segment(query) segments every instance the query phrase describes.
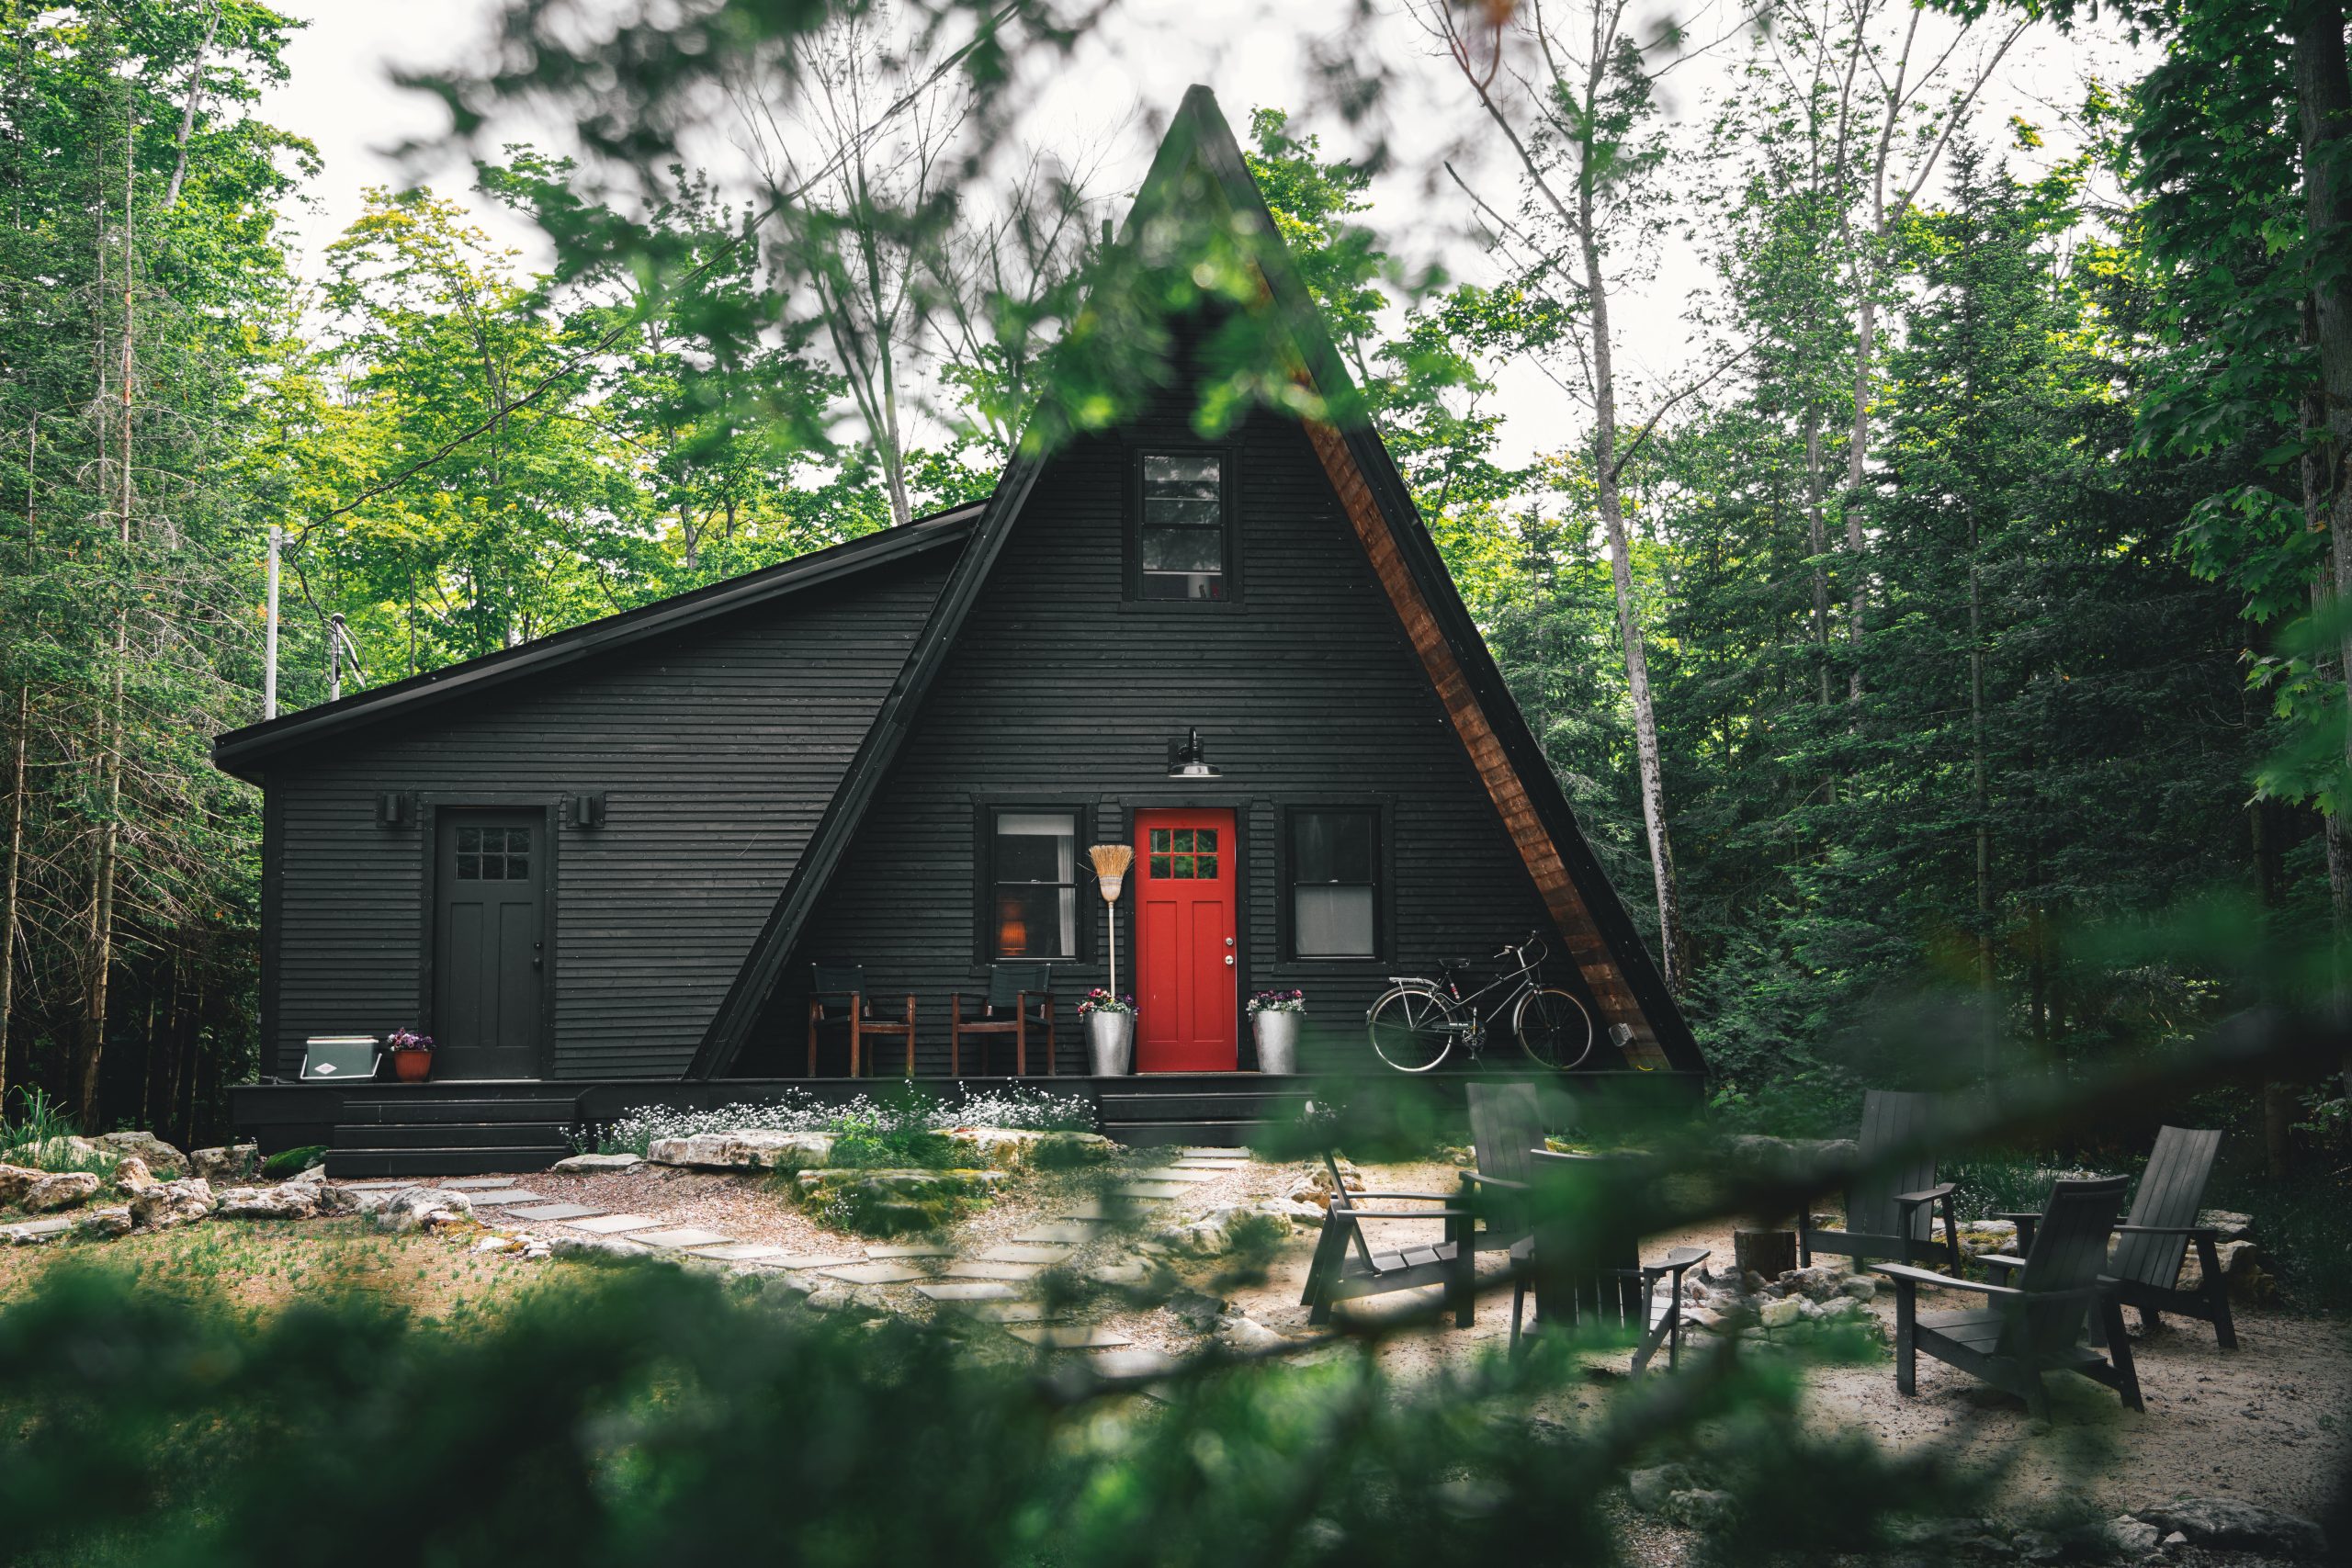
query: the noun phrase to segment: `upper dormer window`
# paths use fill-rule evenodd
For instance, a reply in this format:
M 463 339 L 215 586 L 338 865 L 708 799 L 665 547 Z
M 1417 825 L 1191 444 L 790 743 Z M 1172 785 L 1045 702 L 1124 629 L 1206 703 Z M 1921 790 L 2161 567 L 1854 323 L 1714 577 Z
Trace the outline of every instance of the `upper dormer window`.
M 1136 550 L 1136 596 L 1146 600 L 1221 601 L 1228 598 L 1232 570 L 1227 456 L 1218 450 L 1142 453 Z

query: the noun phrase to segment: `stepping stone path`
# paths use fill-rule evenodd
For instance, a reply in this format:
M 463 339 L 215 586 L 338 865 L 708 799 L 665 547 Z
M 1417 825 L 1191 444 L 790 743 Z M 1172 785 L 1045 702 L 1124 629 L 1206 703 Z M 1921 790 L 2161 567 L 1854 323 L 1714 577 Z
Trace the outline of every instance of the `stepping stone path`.
M 30 1220 L 0 1227 L 0 1245 L 29 1245 L 52 1239 L 68 1232 L 73 1228 L 74 1221 L 63 1216 Z
M 628 1240 L 646 1245 L 676 1249 L 698 1248 L 728 1244 L 732 1240 L 724 1234 L 690 1226 L 631 1233 Z
M 1136 1172 L 1109 1202 L 1092 1197 L 1076 1201 L 1048 1222 L 1032 1224 L 968 1258 L 938 1243 L 878 1243 L 863 1247 L 864 1256 L 788 1253 L 779 1247 L 735 1240 L 724 1234 L 633 1213 L 608 1213 L 583 1203 L 548 1201 L 506 1177 L 458 1178 L 437 1185 L 469 1193 L 479 1206 L 503 1210 L 509 1219 L 560 1223 L 590 1235 L 616 1236 L 717 1262 L 821 1274 L 861 1286 L 909 1285 L 934 1305 L 961 1308 L 1040 1349 L 1081 1354 L 1093 1371 L 1108 1379 L 1149 1380 L 1174 1368 L 1173 1359 L 1100 1325 L 1054 1324 L 1050 1308 L 1016 1288 L 1034 1280 L 1044 1268 L 1068 1262 L 1078 1248 L 1101 1237 L 1113 1221 L 1191 1194 L 1197 1186 L 1230 1175 L 1254 1157 L 1247 1149 L 1199 1147 L 1175 1149 L 1171 1164 Z M 1100 1265 L 1088 1271 L 1094 1280 L 1113 1287 L 1140 1285 L 1151 1276 L 1146 1263 L 1126 1258 Z M 0 1239 L 41 1239 L 72 1228 L 61 1218 L 0 1229 Z M 338 1184 L 355 1191 L 383 1190 L 425 1183 L 384 1179 Z
M 666 1223 L 650 1216 L 626 1213 L 620 1214 L 599 1213 L 589 1210 L 585 1215 L 573 1218 L 567 1222 L 573 1228 L 601 1235 L 661 1228 Z
M 919 1284 L 915 1287 L 917 1293 L 933 1302 L 944 1303 L 1001 1303 L 1015 1300 L 1018 1294 L 1007 1284 L 991 1281 L 942 1281 Z

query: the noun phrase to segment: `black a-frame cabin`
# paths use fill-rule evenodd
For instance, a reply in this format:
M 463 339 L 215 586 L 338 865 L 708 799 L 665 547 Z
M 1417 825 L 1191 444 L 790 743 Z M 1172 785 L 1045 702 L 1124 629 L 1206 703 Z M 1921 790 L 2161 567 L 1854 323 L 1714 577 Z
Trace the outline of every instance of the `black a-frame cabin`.
M 634 1101 L 723 1102 L 801 1074 L 812 962 L 838 955 L 863 965 L 872 991 L 917 1000 L 916 1074 L 948 1072 L 947 998 L 982 992 L 996 960 L 1051 958 L 1063 1023 L 1052 1070 L 1066 1091 L 1090 1085 L 1071 1004 L 1105 978 L 1111 927 L 1084 857 L 1091 843 L 1133 842 L 1139 861 L 1117 912 L 1121 987 L 1144 998 L 1130 1102 L 1181 1083 L 1194 1122 L 1210 1084 L 1256 1067 L 1242 1006 L 1256 989 L 1304 989 L 1316 1070 L 1372 1070 L 1363 1013 L 1391 976 L 1546 931 L 1552 980 L 1577 992 L 1600 1024 L 1590 1071 L 1700 1073 L 1692 1037 L 1586 842 L 1376 433 L 1257 410 L 1216 440 L 1194 434 L 1195 388 L 1171 384 L 1120 426 L 1012 463 L 990 499 L 505 651 L 222 736 L 216 762 L 265 789 L 262 1083 L 233 1095 L 238 1120 L 275 1145 L 321 1134 L 351 1150 L 435 1146 L 401 1107 L 443 1104 L 421 1122 L 511 1122 L 514 1165 L 554 1148 L 553 1126 Z M 1269 237 L 1273 225 L 1213 96 L 1195 87 L 1177 114 L 1118 243 L 1135 245 L 1162 203 L 1204 204 Z M 436 1036 L 434 1084 L 292 1084 L 309 1037 L 401 1028 Z M 1344 390 L 1346 375 L 1275 243 L 1255 261 L 1306 384 Z M 1138 886 L 1192 873 L 1181 917 L 1136 916 Z M 1170 766 L 1173 748 L 1196 731 L 1213 773 Z

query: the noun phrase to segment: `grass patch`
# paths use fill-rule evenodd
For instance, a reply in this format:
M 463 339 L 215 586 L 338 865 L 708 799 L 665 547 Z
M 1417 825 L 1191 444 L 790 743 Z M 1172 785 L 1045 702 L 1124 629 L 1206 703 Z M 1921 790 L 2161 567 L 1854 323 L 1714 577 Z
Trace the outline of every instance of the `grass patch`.
M 0 1106 L 0 1159 L 53 1173 L 84 1171 L 109 1179 L 121 1156 L 113 1152 L 95 1154 L 76 1151 L 74 1145 L 80 1135 L 74 1118 L 37 1087 L 18 1090 L 14 1116 L 6 1113 L 5 1106 Z

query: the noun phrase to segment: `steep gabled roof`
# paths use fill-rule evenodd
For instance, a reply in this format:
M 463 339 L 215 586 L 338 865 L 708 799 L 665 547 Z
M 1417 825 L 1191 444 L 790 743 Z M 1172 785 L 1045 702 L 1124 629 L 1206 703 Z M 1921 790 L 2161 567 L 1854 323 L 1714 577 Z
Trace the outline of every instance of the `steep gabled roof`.
M 988 503 L 972 502 L 770 567 L 563 630 L 510 649 L 222 734 L 213 741 L 214 765 L 256 783 L 268 761 L 294 750 L 493 690 L 515 682 L 823 585 L 837 585 L 856 575 L 927 552 L 957 545 L 968 537 Z
M 1704 1070 L 1690 1030 L 1589 846 L 1460 595 L 1383 441 L 1367 422 L 1340 427 L 1308 420 L 1306 432 L 1466 750 L 1609 1025 L 1624 1024 L 1634 1055 L 1659 1055 L 1679 1070 Z M 1023 455 L 1009 465 L 915 648 L 705 1035 L 688 1076 L 707 1078 L 726 1072 L 750 1037 L 808 918 L 814 910 L 907 738 L 1046 460 Z M 1299 357 L 1299 376 L 1335 408 L 1353 405 L 1353 387 L 1308 292 L 1290 265 L 1272 220 L 1211 91 L 1197 85 L 1185 95 L 1127 218 L 1126 238 L 1136 238 L 1139 220 L 1180 195 L 1187 172 L 1201 168 L 1237 220 L 1258 227 L 1257 254 L 1271 307 Z

